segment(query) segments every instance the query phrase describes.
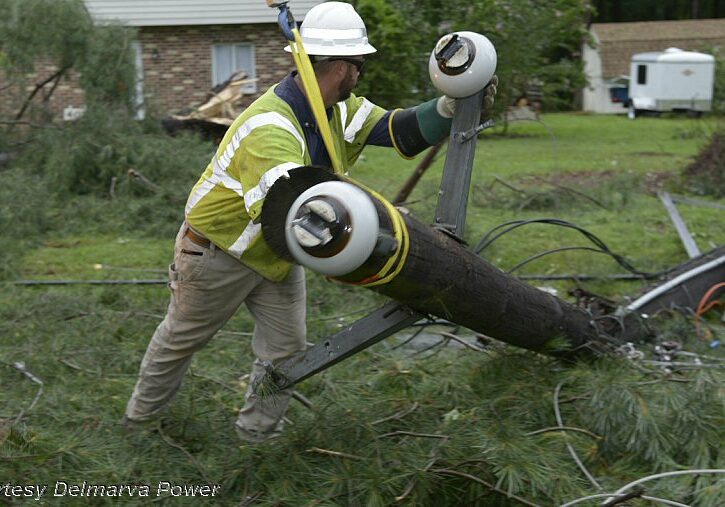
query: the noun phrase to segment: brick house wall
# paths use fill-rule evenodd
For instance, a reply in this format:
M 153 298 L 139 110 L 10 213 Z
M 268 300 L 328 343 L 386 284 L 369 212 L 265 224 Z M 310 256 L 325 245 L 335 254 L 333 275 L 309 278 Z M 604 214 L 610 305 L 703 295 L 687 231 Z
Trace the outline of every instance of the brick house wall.
M 150 102 L 169 112 L 201 104 L 212 87 L 212 48 L 213 44 L 252 43 L 254 47 L 257 82 L 257 93 L 245 97 L 243 103 L 247 105 L 286 75 L 294 66 L 291 55 L 283 51 L 284 41 L 277 26 L 272 24 L 247 25 L 176 26 L 164 27 L 142 27 L 138 35 L 141 44 L 144 80 L 144 94 Z
M 247 105 L 286 75 L 294 68 L 292 56 L 282 50 L 285 44 L 276 24 L 142 27 L 138 28 L 143 72 L 143 92 L 146 104 L 163 115 L 203 103 L 212 86 L 212 45 L 217 44 L 246 43 L 254 45 L 257 86 L 257 93 L 245 96 L 242 104 Z M 55 66 L 41 63 L 36 65 L 36 72 L 28 76 L 28 84 L 23 88 L 8 85 L 7 81 L 0 74 L 0 114 L 6 118 L 14 115 L 35 86 L 56 72 Z M 62 118 L 65 108 L 83 108 L 85 99 L 83 90 L 79 87 L 78 76 L 71 73 L 61 80 L 47 105 L 50 112 L 57 118 Z M 38 93 L 34 102 L 35 107 L 42 105 L 42 93 Z

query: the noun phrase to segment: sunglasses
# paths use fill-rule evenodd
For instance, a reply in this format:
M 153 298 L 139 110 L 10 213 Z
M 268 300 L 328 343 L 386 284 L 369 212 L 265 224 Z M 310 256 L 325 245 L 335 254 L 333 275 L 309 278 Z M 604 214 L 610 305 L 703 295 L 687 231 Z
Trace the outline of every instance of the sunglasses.
M 329 58 L 328 61 L 343 61 L 354 65 L 357 70 L 360 78 L 362 77 L 364 70 L 366 60 L 362 60 L 350 58 L 342 57 L 336 57 L 334 58 Z

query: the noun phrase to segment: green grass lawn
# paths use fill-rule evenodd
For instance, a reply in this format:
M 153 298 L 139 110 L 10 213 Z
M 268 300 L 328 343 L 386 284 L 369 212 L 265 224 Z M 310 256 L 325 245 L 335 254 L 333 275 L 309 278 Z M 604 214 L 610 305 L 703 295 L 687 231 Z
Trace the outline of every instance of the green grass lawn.
M 314 405 L 312 410 L 293 402 L 285 437 L 266 445 L 240 445 L 231 427 L 247 384 L 244 375 L 251 362 L 251 317 L 242 309 L 195 359 L 182 391 L 163 417 L 159 430 L 125 434 L 118 425 L 146 346 L 168 303 L 167 288 L 160 285 L 29 287 L 0 285 L 0 484 L 49 484 L 50 491 L 39 504 L 80 505 L 144 505 L 152 500 L 161 505 L 395 505 L 464 505 L 505 506 L 522 504 L 510 494 L 536 505 L 549 506 L 598 492 L 572 460 L 565 445 L 569 442 L 607 492 L 653 472 L 683 468 L 725 468 L 722 369 L 712 368 L 668 375 L 656 369 L 645 373 L 618 359 L 571 365 L 499 345 L 481 353 L 455 348 L 427 351 L 394 347 L 398 339 L 389 339 L 298 386 Z M 642 271 L 657 271 L 682 262 L 688 257 L 655 191 L 687 192 L 680 173 L 702 146 L 715 121 L 681 118 L 639 119 L 571 114 L 548 114 L 539 122 L 512 122 L 506 137 L 495 129 L 484 134 L 478 144 L 465 238 L 474 247 L 487 230 L 508 220 L 556 217 L 587 228 Z M 8 238 L 25 244 L 13 261 L 14 280 L 164 279 L 182 204 L 166 200 L 125 195 L 113 200 L 85 195 L 51 207 L 62 219 L 40 236 Z M 379 305 L 383 298 L 362 289 L 339 285 L 311 273 L 308 277 L 309 341 L 316 342 Z M 505 270 L 533 254 L 557 247 L 590 244 L 575 231 L 534 224 L 505 235 L 483 253 L 486 259 Z M 351 175 L 392 199 L 418 162 L 399 159 L 391 150 L 370 147 Z M 695 505 L 716 506 L 725 493 L 725 481 L 700 476 L 652 482 L 646 494 Z M 623 270 L 608 257 L 587 252 L 568 252 L 544 257 L 522 268 L 520 274 L 613 274 Z M 76 483 L 152 485 L 151 499 L 52 498 L 52 489 L 58 480 Z M 725 212 L 688 205 L 677 206 L 702 251 L 725 243 Z M 424 222 L 432 222 L 444 157 L 437 159 L 405 204 Z M 221 495 L 212 501 L 153 495 L 162 480 L 178 484 L 221 484 Z M 665 324 L 663 337 L 680 340 L 689 351 L 707 349 L 687 318 L 678 317 Z M 583 287 L 621 301 L 644 287 L 639 283 L 588 282 Z M 557 426 L 552 393 L 559 387 L 564 425 L 586 431 L 536 431 Z M 182 198 L 194 180 L 180 177 L 169 193 Z M 21 361 L 44 386 L 36 401 L 39 385 L 13 365 Z M 541 282 L 558 289 L 565 298 L 573 282 Z M 715 363 L 723 360 L 721 348 L 708 350 Z M 638 345 L 651 357 L 650 345 Z

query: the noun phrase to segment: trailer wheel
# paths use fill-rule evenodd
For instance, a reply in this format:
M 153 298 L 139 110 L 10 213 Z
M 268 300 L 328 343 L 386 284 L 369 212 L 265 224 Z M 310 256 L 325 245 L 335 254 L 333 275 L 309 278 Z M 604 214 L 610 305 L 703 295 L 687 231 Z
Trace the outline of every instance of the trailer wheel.
M 703 111 L 692 110 L 688 110 L 687 112 L 687 116 L 690 118 L 696 118 L 696 119 L 701 117 L 703 113 L 701 112 Z
M 633 105 L 630 105 L 628 109 L 628 113 L 627 115 L 629 119 L 633 120 L 637 118 L 640 114 L 640 112 L 636 109 L 635 109 Z

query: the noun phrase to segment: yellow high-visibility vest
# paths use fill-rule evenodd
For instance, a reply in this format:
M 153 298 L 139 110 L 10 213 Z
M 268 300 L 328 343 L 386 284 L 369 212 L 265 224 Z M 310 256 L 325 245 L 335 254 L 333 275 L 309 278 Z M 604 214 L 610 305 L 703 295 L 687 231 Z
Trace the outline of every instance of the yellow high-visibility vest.
M 275 94 L 273 86 L 241 114 L 229 128 L 211 161 L 191 191 L 185 209 L 186 221 L 197 231 L 205 236 L 217 246 L 269 280 L 280 281 L 286 277 L 292 265 L 276 256 L 265 242 L 261 233 L 260 213 L 265 196 L 274 182 L 292 168 L 312 164 L 302 127 L 288 104 Z M 385 110 L 364 98 L 352 95 L 347 100 L 334 105 L 329 123 L 336 149 L 346 173 L 359 156 L 372 129 L 385 114 Z

